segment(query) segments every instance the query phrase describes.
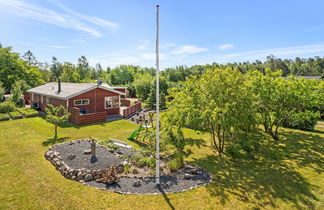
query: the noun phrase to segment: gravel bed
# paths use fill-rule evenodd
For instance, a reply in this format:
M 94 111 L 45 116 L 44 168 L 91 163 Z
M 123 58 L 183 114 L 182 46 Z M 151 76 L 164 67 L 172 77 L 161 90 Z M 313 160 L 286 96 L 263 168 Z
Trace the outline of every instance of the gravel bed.
M 83 168 L 93 170 L 97 170 L 102 169 L 106 170 L 108 167 L 122 163 L 123 160 L 112 153 L 104 147 L 97 144 L 96 154 L 97 160 L 96 162 L 91 162 L 91 155 L 85 155 L 84 150 L 90 150 L 90 142 L 85 140 L 79 141 L 73 141 L 73 145 L 67 142 L 57 145 L 53 147 L 54 150 L 60 153 L 63 161 L 69 166 L 74 169 L 79 169 Z M 72 160 L 67 157 L 71 154 L 73 154 L 76 156 Z
M 166 193 L 174 193 L 181 192 L 201 186 L 208 184 L 211 180 L 211 175 L 202 169 L 197 167 L 187 167 L 173 174 L 167 175 L 161 175 L 160 180 L 160 189 L 156 187 L 155 181 L 155 177 L 143 177 L 145 178 L 137 177 L 139 178 L 124 177 L 120 178 L 119 182 L 109 185 L 102 183 L 98 183 L 94 181 L 88 182 L 84 182 L 85 185 L 91 186 L 99 189 L 111 191 L 123 194 L 159 194 L 163 192 Z M 190 172 L 193 168 L 197 169 L 198 173 L 189 179 L 185 179 L 184 176 L 185 174 Z M 141 182 L 139 187 L 135 187 L 134 184 L 137 181 Z
M 89 181 L 80 180 L 81 183 L 99 189 L 111 191 L 123 194 L 149 194 L 172 193 L 181 192 L 204 185 L 210 182 L 212 178 L 210 174 L 199 167 L 192 166 L 188 166 L 183 169 L 171 174 L 161 175 L 160 180 L 160 188 L 157 188 L 155 182 L 155 177 L 152 176 L 148 177 L 120 177 L 120 180 L 116 183 L 112 184 L 98 183 L 95 180 Z M 75 141 L 62 143 L 54 146 L 49 150 L 57 152 L 60 155 L 63 162 L 73 169 L 99 170 L 104 169 L 104 170 L 113 165 L 121 164 L 124 160 L 110 151 L 105 146 L 97 145 L 96 153 L 97 161 L 95 162 L 91 162 L 91 155 L 85 155 L 84 150 L 90 150 L 90 141 L 86 140 L 77 140 Z M 125 154 L 132 155 L 135 153 L 130 149 L 123 148 L 119 147 L 115 152 L 119 154 Z M 76 156 L 72 159 L 68 157 L 72 154 Z

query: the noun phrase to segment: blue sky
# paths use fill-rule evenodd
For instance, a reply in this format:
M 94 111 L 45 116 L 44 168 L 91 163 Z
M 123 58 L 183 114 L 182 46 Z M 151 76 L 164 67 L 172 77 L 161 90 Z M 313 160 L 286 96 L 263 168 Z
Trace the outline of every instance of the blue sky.
M 160 30 L 161 64 L 162 68 L 183 65 L 205 64 L 215 62 L 219 63 L 261 60 L 265 60 L 267 55 L 272 54 L 281 58 L 324 56 L 324 0 L 288 0 L 284 1 L 274 0 L 269 1 L 255 0 L 213 0 L 190 1 L 178 0 L 118 0 L 65 0 L 0 0 L 0 42 L 5 46 L 13 46 L 14 51 L 21 53 L 31 50 L 39 60 L 50 62 L 53 55 L 61 61 L 77 62 L 77 58 L 84 54 L 93 66 L 99 62 L 105 67 L 123 64 L 132 64 L 150 67 L 155 65 L 154 55 L 155 33 L 155 5 L 160 3 Z

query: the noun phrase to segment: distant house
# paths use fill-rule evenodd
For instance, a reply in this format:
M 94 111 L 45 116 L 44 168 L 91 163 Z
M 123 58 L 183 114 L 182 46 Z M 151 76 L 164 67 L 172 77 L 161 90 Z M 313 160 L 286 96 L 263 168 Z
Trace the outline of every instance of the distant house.
M 44 111 L 47 105 L 51 104 L 54 106 L 58 106 L 62 105 L 69 110 L 71 115 L 69 121 L 78 125 L 87 124 L 104 121 L 114 115 L 119 115 L 123 117 L 126 117 L 141 108 L 141 103 L 137 101 L 134 105 L 131 106 L 131 100 L 126 98 L 127 92 L 127 87 L 112 87 L 105 83 L 64 83 L 58 82 L 52 82 L 27 90 L 30 95 L 30 100 L 33 107 Z

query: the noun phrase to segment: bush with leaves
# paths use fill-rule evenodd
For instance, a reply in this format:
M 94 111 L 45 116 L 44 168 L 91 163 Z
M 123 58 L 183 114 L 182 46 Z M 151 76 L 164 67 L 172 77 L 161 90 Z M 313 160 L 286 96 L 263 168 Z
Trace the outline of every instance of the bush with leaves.
M 15 103 L 14 103 L 11 101 L 6 101 L 1 103 L 0 104 L 0 113 L 6 113 L 13 112 L 17 109 Z
M 284 120 L 283 125 L 285 127 L 297 129 L 306 130 L 314 130 L 314 128 L 317 122 L 320 118 L 320 116 L 319 112 L 315 112 L 308 110 L 305 111 L 292 114 L 289 118 Z

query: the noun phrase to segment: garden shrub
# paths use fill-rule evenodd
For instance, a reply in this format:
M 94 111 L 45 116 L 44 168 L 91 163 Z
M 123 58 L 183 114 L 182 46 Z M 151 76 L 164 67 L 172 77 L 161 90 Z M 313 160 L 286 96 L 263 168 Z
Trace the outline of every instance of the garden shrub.
M 0 103 L 0 113 L 6 113 L 13 112 L 17 109 L 15 105 L 16 104 L 11 101 L 6 101 L 2 103 Z
M 96 141 L 100 143 L 98 144 L 101 144 L 110 149 L 116 150 L 117 148 L 118 150 L 118 146 L 113 143 L 110 139 L 106 139 L 108 140 L 98 141 Z
M 175 158 L 169 161 L 168 162 L 168 167 L 170 168 L 171 172 L 174 172 L 179 170 L 180 169 L 184 166 L 184 162 L 183 164 L 182 159 L 180 156 L 176 156 Z
M 245 155 L 242 154 L 241 147 L 239 145 L 231 144 L 233 145 L 229 145 L 226 149 L 225 154 L 226 154 L 231 157 L 235 159 L 241 158 Z
M 320 116 L 319 112 L 315 112 L 307 110 L 306 111 L 293 114 L 287 119 L 283 122 L 283 126 L 285 127 L 297 129 L 306 130 L 314 130 L 314 128 L 317 122 L 320 118 Z
M 23 117 L 20 112 L 16 111 L 12 111 L 14 112 L 9 112 L 9 115 L 12 116 L 10 117 L 14 119 L 21 118 Z
M 0 113 L 0 120 L 6 120 L 10 119 L 10 116 L 8 114 Z
M 155 159 L 153 158 L 147 157 L 143 157 L 143 158 L 138 160 L 139 167 L 145 167 L 154 168 L 155 166 Z
M 18 111 L 23 115 L 29 117 L 27 116 L 37 115 L 38 113 L 39 112 L 35 110 L 30 108 L 19 108 Z

